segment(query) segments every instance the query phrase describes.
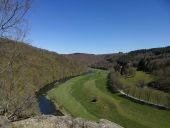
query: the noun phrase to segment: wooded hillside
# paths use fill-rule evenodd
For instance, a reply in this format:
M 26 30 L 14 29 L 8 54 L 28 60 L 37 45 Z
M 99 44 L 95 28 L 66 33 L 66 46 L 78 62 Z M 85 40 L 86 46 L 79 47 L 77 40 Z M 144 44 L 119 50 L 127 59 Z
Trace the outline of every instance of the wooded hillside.
M 86 71 L 86 67 L 78 64 L 79 63 L 74 62 L 70 59 L 56 53 L 34 47 L 30 45 L 23 43 L 9 40 L 1 39 L 0 42 L 0 99 L 0 107 L 3 111 L 2 114 L 7 114 L 9 118 L 14 118 L 15 115 L 20 116 L 24 115 L 28 115 L 36 113 L 37 109 L 36 104 L 36 99 L 34 98 L 35 92 L 39 90 L 42 87 L 56 80 L 62 79 L 68 77 L 81 74 Z M 29 108 L 26 111 L 25 108 Z

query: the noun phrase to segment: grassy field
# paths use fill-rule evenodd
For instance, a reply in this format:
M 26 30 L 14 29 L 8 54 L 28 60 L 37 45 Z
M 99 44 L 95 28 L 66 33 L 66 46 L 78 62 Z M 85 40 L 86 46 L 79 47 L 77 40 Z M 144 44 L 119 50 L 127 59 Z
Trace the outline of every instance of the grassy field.
M 67 112 L 76 117 L 80 117 L 92 120 L 96 120 L 96 121 L 101 118 L 104 118 L 114 122 L 123 126 L 126 128 L 170 128 L 170 112 L 162 110 L 159 110 L 146 105 L 142 105 L 131 101 L 127 99 L 123 98 L 118 94 L 114 94 L 108 91 L 107 88 L 107 78 L 108 72 L 99 70 L 95 70 L 94 73 L 82 76 L 77 77 L 70 80 L 56 88 L 55 88 L 48 93 L 48 95 L 50 99 L 57 103 L 60 107 L 61 108 L 63 107 Z
M 147 74 L 141 71 L 136 71 L 134 77 L 131 77 L 129 78 L 125 76 L 122 76 L 120 80 L 121 80 L 122 83 L 129 84 L 137 84 L 142 81 L 145 81 L 143 82 L 148 83 L 154 80 L 155 79 L 154 76 L 153 76 L 149 74 Z

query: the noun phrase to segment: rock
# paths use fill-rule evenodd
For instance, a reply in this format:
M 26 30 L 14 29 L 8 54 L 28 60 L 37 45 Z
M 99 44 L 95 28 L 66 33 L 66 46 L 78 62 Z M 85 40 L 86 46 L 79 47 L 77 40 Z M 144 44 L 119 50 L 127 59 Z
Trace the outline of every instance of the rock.
M 0 128 L 11 128 L 11 126 L 9 122 L 5 117 L 1 116 L 0 117 Z
M 48 116 L 42 115 L 44 116 L 39 116 L 35 117 L 20 121 L 14 122 L 12 124 L 14 128 L 122 128 L 122 127 L 114 123 L 107 120 L 102 119 L 97 123 L 92 121 L 88 121 L 84 119 L 80 118 L 74 118 L 67 116 Z
M 103 128 L 121 128 L 123 127 L 119 127 L 121 126 L 117 124 L 104 119 L 100 119 L 99 124 L 100 127 Z
M 0 106 L 0 115 L 3 115 L 5 111 L 3 108 L 3 107 Z

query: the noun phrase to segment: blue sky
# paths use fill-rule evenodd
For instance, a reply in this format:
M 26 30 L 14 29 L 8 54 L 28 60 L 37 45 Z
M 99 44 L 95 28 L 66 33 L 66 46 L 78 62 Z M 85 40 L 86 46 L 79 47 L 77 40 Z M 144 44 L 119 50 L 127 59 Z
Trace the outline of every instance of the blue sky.
M 157 47 L 170 45 L 170 0 L 34 0 L 32 9 L 27 18 L 29 21 L 31 29 L 28 35 L 28 39 L 30 40 L 32 45 L 60 53 L 72 53 L 76 52 L 93 53 L 97 54 L 119 52 L 119 51 L 126 52 L 137 49 Z

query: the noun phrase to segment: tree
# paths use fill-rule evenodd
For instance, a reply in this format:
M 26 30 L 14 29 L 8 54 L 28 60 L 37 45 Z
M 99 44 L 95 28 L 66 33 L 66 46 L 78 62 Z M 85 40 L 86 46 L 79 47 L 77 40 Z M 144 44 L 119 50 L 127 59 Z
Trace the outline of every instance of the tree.
M 136 96 L 140 101 L 142 98 L 143 90 L 142 90 L 139 88 L 137 88 Z
M 29 10 L 31 6 L 31 1 L 29 0 L 0 0 L 0 36 L 4 38 L 12 38 L 16 39 L 20 38 L 20 39 L 24 37 L 25 35 L 25 28 L 27 25 L 25 20 L 24 17 L 26 15 Z
M 124 71 L 124 74 L 128 77 L 134 77 L 135 73 L 135 69 L 131 67 L 126 67 Z
M 134 86 L 135 87 L 131 87 L 131 92 L 130 92 L 133 97 L 135 97 L 136 91 L 138 89 Z
M 122 88 L 120 83 L 118 79 L 118 73 L 117 73 L 113 71 L 110 73 L 109 72 L 108 79 L 108 89 L 109 89 L 113 92 L 118 92 L 118 90 L 120 90 Z
M 128 97 L 130 95 L 131 87 L 132 86 L 127 86 L 129 85 L 125 86 L 124 86 L 123 90 L 127 95 Z
M 155 96 L 156 104 L 160 104 L 161 98 L 161 94 L 158 92 L 157 91 Z
M 151 96 L 151 89 L 147 88 L 145 90 L 145 97 L 146 101 L 148 101 L 149 103 Z
M 22 49 L 15 44 L 19 41 L 23 41 L 24 38 L 26 33 L 26 22 L 24 18 L 25 14 L 26 15 L 30 8 L 31 2 L 30 0 L 0 0 L 0 43 L 5 43 L 5 45 L 9 45 L 7 44 L 12 41 L 10 39 L 16 40 L 11 42 L 13 42 L 13 49 L 8 50 L 8 47 L 5 47 L 1 46 L 0 53 L 0 55 L 2 60 L 0 63 L 0 108 L 3 109 L 3 113 L 6 117 L 12 121 L 25 114 L 28 113 L 29 108 L 33 108 L 33 104 L 36 102 L 35 97 L 33 90 L 30 85 L 29 80 L 25 79 L 27 77 L 23 77 L 23 74 L 25 74 L 25 71 L 23 67 L 25 65 L 17 62 L 22 55 L 21 51 L 19 51 Z
M 144 88 L 146 84 L 145 85 L 145 80 L 141 79 L 138 83 L 137 86 L 141 88 Z
M 138 70 L 141 70 L 147 72 L 151 70 L 149 67 L 150 64 L 151 66 L 150 62 L 150 59 L 148 58 L 143 58 L 139 61 L 138 68 L 137 66 Z
M 167 108 L 170 109 L 170 94 L 168 94 L 167 97 Z
M 24 56 L 18 52 L 19 47 L 12 47 L 14 48 L 12 51 L 8 50 L 3 53 L 6 53 L 0 56 L 2 56 L 3 62 L 1 62 L 1 64 L 6 65 L 6 63 L 9 63 L 7 68 L 4 72 L 0 74 L 0 106 L 4 109 L 4 113 L 3 113 L 8 119 L 12 120 L 12 121 L 16 119 L 20 116 L 24 116 L 29 115 L 28 112 L 32 107 L 33 109 L 35 104 L 36 105 L 35 95 L 33 89 L 29 80 L 26 76 L 25 78 L 26 71 L 24 70 L 26 69 L 25 64 L 21 63 L 17 63 L 17 61 L 21 60 L 20 58 Z M 17 51 L 17 52 L 15 51 L 16 49 Z

